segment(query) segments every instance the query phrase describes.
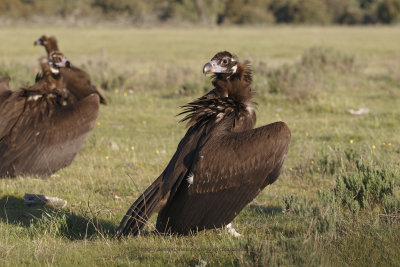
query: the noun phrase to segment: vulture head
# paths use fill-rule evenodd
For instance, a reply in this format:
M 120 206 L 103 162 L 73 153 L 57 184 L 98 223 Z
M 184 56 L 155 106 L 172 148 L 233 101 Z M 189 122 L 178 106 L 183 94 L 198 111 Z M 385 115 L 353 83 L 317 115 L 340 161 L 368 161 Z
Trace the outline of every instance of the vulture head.
M 28 87 L 23 87 L 23 90 L 27 88 L 31 91 L 44 91 L 42 92 L 51 91 L 57 91 L 63 95 L 64 93 L 64 89 L 65 85 L 60 71 L 61 68 L 69 68 L 70 64 L 64 55 L 64 54 L 58 51 L 55 51 L 50 54 L 48 59 L 43 57 L 39 60 L 42 70 L 36 76 L 35 85 Z
M 66 58 L 63 53 L 62 53 L 58 51 L 55 51 L 50 53 L 49 58 L 48 64 L 49 64 L 51 72 L 54 74 L 59 74 L 59 69 L 64 67 L 69 68 L 71 64 L 70 63 Z
M 246 105 L 250 104 L 254 107 L 254 103 L 250 103 L 252 97 L 254 92 L 251 90 L 252 78 L 252 72 L 249 61 L 239 61 L 239 58 L 233 53 L 227 51 L 223 51 L 218 53 L 208 62 L 203 66 L 203 74 L 213 74 L 213 80 L 212 82 L 215 87 L 215 93 L 221 97 L 229 97 L 237 102 L 246 104 Z
M 203 72 L 205 75 L 208 74 L 214 74 L 226 77 L 228 77 L 233 74 L 237 72 L 238 58 L 236 55 L 227 51 L 223 51 L 216 54 L 209 62 L 205 64 L 203 68 Z
M 48 55 L 50 55 L 51 52 L 59 50 L 58 47 L 56 38 L 53 36 L 44 35 L 41 37 L 35 41 L 34 40 L 34 45 L 40 45 L 44 46 Z

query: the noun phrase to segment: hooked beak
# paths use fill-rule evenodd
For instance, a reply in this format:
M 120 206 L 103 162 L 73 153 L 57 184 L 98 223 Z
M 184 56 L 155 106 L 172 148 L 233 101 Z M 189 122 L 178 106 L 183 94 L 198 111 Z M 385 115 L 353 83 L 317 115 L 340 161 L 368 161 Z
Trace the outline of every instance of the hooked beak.
M 41 39 L 37 39 L 39 40 L 34 41 L 34 46 L 41 45 L 43 45 L 43 43 Z
M 203 73 L 204 75 L 208 74 L 217 73 L 225 73 L 227 69 L 227 68 L 219 66 L 217 62 L 214 60 L 212 60 L 204 65 L 203 69 Z
M 203 68 L 203 73 L 204 75 L 209 74 L 213 73 L 212 72 L 212 66 L 210 62 L 209 62 L 205 64 Z

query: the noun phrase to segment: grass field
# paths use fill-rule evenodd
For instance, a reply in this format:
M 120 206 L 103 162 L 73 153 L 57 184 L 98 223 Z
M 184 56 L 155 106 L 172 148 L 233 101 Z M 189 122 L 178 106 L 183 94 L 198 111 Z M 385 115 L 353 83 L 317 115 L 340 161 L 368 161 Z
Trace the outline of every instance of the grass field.
M 38 69 L 37 59 L 45 53 L 43 48 L 33 46 L 33 41 L 45 33 L 57 35 L 60 48 L 71 62 L 87 70 L 95 82 L 105 90 L 110 105 L 101 107 L 97 124 L 72 164 L 46 180 L 26 176 L 0 180 L 0 266 L 32 265 L 131 266 L 164 265 L 168 266 L 265 265 L 400 266 L 400 179 L 399 175 L 400 137 L 400 27 L 316 27 L 135 29 L 109 28 L 39 28 L 27 27 L 0 28 L 0 76 L 8 75 L 12 77 L 11 87 L 15 89 L 24 84 L 31 84 Z M 155 216 L 142 236 L 126 238 L 120 241 L 111 238 L 124 213 L 136 198 L 164 169 L 186 129 L 177 116 L 180 106 L 212 89 L 209 78 L 202 75 L 202 67 L 215 53 L 227 49 L 252 62 L 255 79 L 253 87 L 258 93 L 258 127 L 281 119 L 288 124 L 292 132 L 292 141 L 283 173 L 275 183 L 267 187 L 232 223 L 243 236 L 236 239 L 223 230 L 204 231 L 185 237 L 153 235 Z M 68 200 L 66 208 L 57 209 L 23 206 L 23 193 L 40 193 Z M 370 113 L 353 117 L 347 110 L 368 107 Z M 116 144 L 119 149 L 112 149 L 110 143 Z

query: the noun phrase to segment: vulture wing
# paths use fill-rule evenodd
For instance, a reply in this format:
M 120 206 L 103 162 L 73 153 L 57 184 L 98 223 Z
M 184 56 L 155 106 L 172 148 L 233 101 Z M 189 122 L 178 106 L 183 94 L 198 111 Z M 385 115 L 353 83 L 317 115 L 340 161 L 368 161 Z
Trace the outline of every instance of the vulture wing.
M 198 145 L 206 135 L 207 129 L 207 125 L 196 127 L 191 127 L 179 144 L 177 150 L 164 171 L 131 206 L 118 227 L 116 236 L 119 238 L 124 235 L 131 233 L 135 235 L 139 234 L 144 225 L 153 213 L 158 211 L 163 208 L 167 201 L 173 197 L 183 180 L 188 174 L 196 154 L 198 153 L 199 146 Z
M 265 186 L 272 183 L 278 178 L 287 153 L 290 140 L 290 131 L 284 122 L 276 122 L 256 129 L 217 136 L 207 141 L 196 153 L 190 173 L 181 184 L 173 198 L 159 214 L 157 225 L 158 231 L 185 234 L 191 231 L 221 227 L 231 222 L 246 205 L 256 197 Z
M 43 176 L 51 175 L 55 171 L 70 164 L 82 145 L 86 136 L 94 126 L 98 114 L 99 102 L 99 95 L 93 94 L 72 105 L 62 106 L 44 97 L 33 100 L 14 93 L 3 105 L 0 111 L 0 117 L 5 119 L 0 120 L 0 176 L 11 176 L 17 174 L 29 174 Z
M 224 135 L 209 140 L 208 126 L 204 125 L 199 128 L 191 127 L 186 135 L 181 141 L 175 154 L 165 170 L 155 182 L 140 196 L 130 208 L 117 229 L 117 238 L 130 233 L 137 235 L 153 213 L 161 209 L 157 223 L 157 230 L 161 232 L 172 232 L 185 234 L 198 228 L 212 228 L 228 224 L 242 210 L 244 206 L 254 199 L 265 186 L 275 181 L 279 175 L 290 143 L 290 132 L 286 124 L 279 122 L 252 130 Z
M 104 96 L 98 90 L 95 85 L 93 85 L 88 74 L 82 70 L 74 66 L 69 67 L 71 68 L 64 68 L 60 70 L 61 73 L 66 84 L 66 87 L 75 98 L 79 100 L 89 95 L 90 94 L 95 93 L 99 95 L 100 99 L 100 103 L 106 104 L 106 100 Z

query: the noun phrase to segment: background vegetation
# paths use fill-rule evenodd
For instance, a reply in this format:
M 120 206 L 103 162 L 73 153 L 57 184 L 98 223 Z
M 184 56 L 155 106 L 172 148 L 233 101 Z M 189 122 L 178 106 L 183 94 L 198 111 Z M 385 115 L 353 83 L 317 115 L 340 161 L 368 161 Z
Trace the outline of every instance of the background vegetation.
M 218 1 L 210 0 L 118 0 L 3 0 L 0 3 L 0 16 L 4 22 L 19 20 L 39 21 L 53 24 L 61 19 L 60 23 L 78 24 L 87 23 L 93 24 L 108 22 L 123 24 L 137 24 L 152 25 L 161 23 L 180 24 L 263 24 L 283 23 L 306 24 L 371 24 L 380 23 L 387 24 L 400 22 L 400 0 L 309 0 L 305 1 L 299 0 L 224 0 Z
M 400 207 L 399 172 L 400 138 L 398 132 L 400 121 L 400 36 L 396 27 L 279 27 L 257 28 L 239 27 L 142 29 L 41 27 L 13 27 L 0 28 L 0 76 L 11 75 L 13 89 L 32 83 L 38 68 L 37 59 L 45 53 L 43 47 L 33 47 L 32 42 L 43 34 L 56 34 L 60 48 L 72 63 L 86 69 L 96 84 L 105 89 L 110 105 L 101 107 L 97 124 L 71 166 L 44 180 L 27 177 L 0 180 L 0 266 L 34 265 L 130 266 L 223 265 L 291 265 L 314 266 L 319 265 L 350 266 L 400 265 Z M 232 224 L 244 237 L 234 238 L 223 229 L 199 232 L 185 237 L 168 236 L 161 237 L 154 233 L 154 216 L 143 235 L 118 241 L 111 238 L 115 229 L 131 203 L 164 169 L 186 130 L 175 115 L 180 111 L 178 107 L 200 96 L 212 88 L 209 79 L 201 74 L 202 66 L 219 50 L 233 51 L 242 59 L 251 60 L 254 71 L 254 88 L 257 92 L 259 126 L 278 120 L 286 121 L 292 132 L 292 142 L 282 175 L 239 214 Z M 67 199 L 68 205 L 60 209 L 23 206 L 23 193 L 40 193 Z M 350 115 L 347 110 L 368 107 L 370 113 L 358 116 Z

